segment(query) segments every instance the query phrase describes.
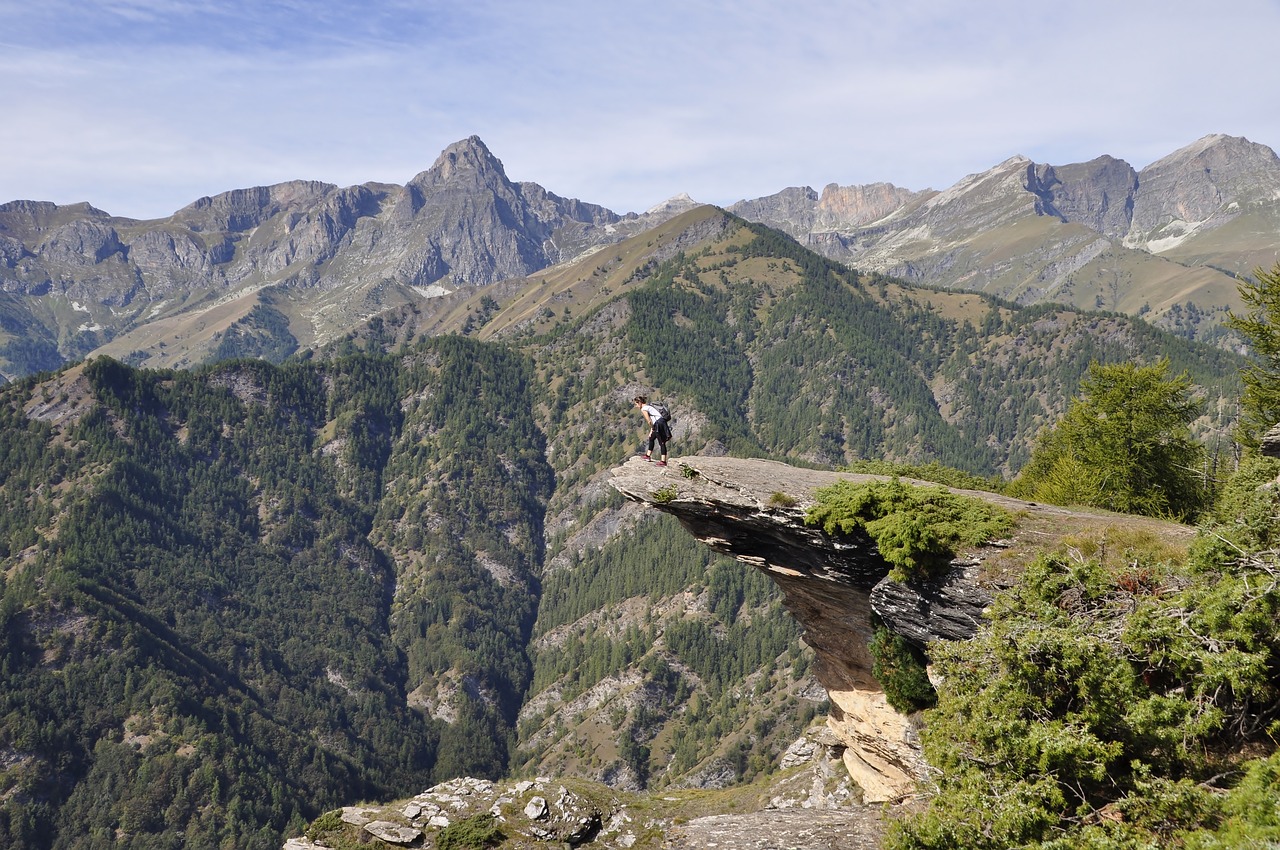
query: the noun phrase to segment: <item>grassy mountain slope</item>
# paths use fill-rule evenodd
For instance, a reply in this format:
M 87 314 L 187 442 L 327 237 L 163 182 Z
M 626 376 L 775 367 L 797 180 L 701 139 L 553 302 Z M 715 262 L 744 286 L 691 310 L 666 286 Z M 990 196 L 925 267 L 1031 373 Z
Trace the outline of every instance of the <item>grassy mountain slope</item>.
M 979 291 L 1023 304 L 1057 302 L 1083 309 L 1111 309 L 1142 317 L 1176 333 L 1230 347 L 1239 345 L 1219 327 L 1228 310 L 1242 308 L 1235 282 L 1277 262 L 1275 235 L 1280 216 L 1280 160 L 1270 148 L 1235 136 L 1209 135 L 1140 170 L 1105 154 L 1088 162 L 1053 167 L 1016 156 L 940 191 L 907 192 L 892 186 L 828 186 L 820 193 L 796 188 L 734 205 L 730 210 L 754 221 L 780 228 L 821 253 L 851 265 L 932 287 Z

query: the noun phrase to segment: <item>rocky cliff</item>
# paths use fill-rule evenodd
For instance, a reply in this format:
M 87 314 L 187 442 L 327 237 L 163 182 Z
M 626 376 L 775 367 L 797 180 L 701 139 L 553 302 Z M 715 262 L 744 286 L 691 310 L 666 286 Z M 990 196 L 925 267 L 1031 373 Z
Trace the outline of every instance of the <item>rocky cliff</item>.
M 279 312 L 294 346 L 309 347 L 346 333 L 373 316 L 398 307 L 430 312 L 433 298 L 454 290 L 527 275 L 654 226 L 686 209 L 679 205 L 623 216 L 599 206 L 559 196 L 534 183 L 510 181 L 501 164 L 477 136 L 449 145 L 429 168 L 402 185 L 372 183 L 343 188 L 310 180 L 230 191 L 197 200 L 164 219 L 141 221 L 116 217 L 86 204 L 63 206 L 29 200 L 0 204 L 0 300 L 7 318 L 0 327 L 0 371 L 7 377 L 54 367 L 116 341 L 109 353 L 152 365 L 188 365 L 205 359 L 228 330 L 264 302 L 263 289 L 277 292 L 270 305 Z
M 872 616 L 923 648 L 935 640 L 962 640 L 974 633 L 993 592 L 1030 557 L 1053 546 L 1067 534 L 1093 531 L 1119 524 L 1149 528 L 1164 536 L 1186 541 L 1193 533 L 1190 528 L 1148 519 L 1066 509 L 1025 502 L 978 491 L 959 491 L 997 504 L 1014 513 L 1018 523 L 1011 538 L 958 554 L 946 576 L 928 585 L 903 584 L 888 577 L 889 568 L 869 538 L 857 535 L 835 538 L 803 522 L 815 490 L 841 480 L 866 481 L 876 476 L 809 470 L 770 461 L 698 456 L 676 459 L 665 469 L 635 458 L 613 471 L 611 484 L 627 498 L 671 514 L 699 541 L 767 574 L 783 592 L 785 605 L 802 627 L 805 641 L 816 651 L 818 677 L 831 697 L 830 727 L 845 746 L 843 761 L 851 776 L 863 789 L 865 802 L 899 800 L 913 795 L 927 770 L 918 748 L 915 717 L 902 715 L 889 706 L 872 672 L 868 643 L 873 631 Z

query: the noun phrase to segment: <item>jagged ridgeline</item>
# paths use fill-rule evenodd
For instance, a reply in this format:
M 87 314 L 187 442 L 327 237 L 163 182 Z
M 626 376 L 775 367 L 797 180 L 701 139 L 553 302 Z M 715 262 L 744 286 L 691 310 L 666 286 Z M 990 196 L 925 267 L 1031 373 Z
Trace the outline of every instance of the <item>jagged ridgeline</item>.
M 828 465 L 865 458 L 950 464 L 985 476 L 1017 468 L 1039 426 L 1057 417 L 1091 361 L 1169 360 L 1206 391 L 1205 430 L 1222 425 L 1240 362 L 1229 354 L 1168 336 L 1123 316 L 1000 303 L 975 295 L 914 289 L 825 261 L 777 233 L 705 207 L 545 276 L 484 286 L 418 325 L 461 332 L 383 354 L 380 344 L 408 334 L 390 313 L 332 352 L 279 365 L 237 360 L 189 371 L 138 371 L 106 357 L 0 388 L 0 634 L 0 844 L 14 847 L 183 846 L 273 847 L 323 810 L 362 799 L 394 799 L 451 776 L 571 772 L 627 787 L 736 784 L 768 770 L 822 704 L 797 633 L 765 577 L 697 547 L 676 525 L 623 502 L 605 483 L 607 471 L 637 449 L 640 429 L 629 398 L 656 388 L 679 416 L 675 453 L 730 451 Z M 229 345 L 233 354 L 288 348 L 278 317 L 264 309 Z

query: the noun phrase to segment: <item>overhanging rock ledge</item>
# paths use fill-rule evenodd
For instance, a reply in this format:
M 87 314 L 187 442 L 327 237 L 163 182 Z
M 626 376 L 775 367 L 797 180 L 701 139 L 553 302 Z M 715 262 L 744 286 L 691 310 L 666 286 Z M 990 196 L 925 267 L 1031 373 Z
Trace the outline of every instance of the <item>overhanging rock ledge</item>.
M 927 769 L 920 753 L 915 719 L 898 713 L 887 704 L 880 686 L 872 675 L 868 644 L 873 631 L 873 614 L 895 632 L 922 646 L 936 639 L 960 640 L 972 635 L 1008 567 L 1045 548 L 1045 531 L 1034 531 L 959 554 L 946 575 L 931 584 L 904 584 L 888 578 L 889 568 L 869 537 L 861 535 L 834 537 L 804 523 L 805 512 L 814 504 L 814 491 L 842 480 L 861 482 L 885 477 L 805 469 L 767 460 L 693 456 L 673 459 L 665 468 L 636 457 L 612 471 L 611 485 L 626 497 L 673 515 L 694 537 L 715 550 L 766 572 L 782 590 L 785 606 L 802 627 L 804 639 L 816 652 L 815 674 L 830 696 L 832 708 L 827 722 L 846 747 L 843 760 L 852 778 L 863 788 L 865 802 L 886 802 L 913 796 Z M 1160 521 L 1085 512 L 1035 504 L 982 491 L 955 491 L 996 503 L 1022 517 L 1019 528 L 1083 528 L 1117 523 L 1159 526 L 1163 533 L 1189 537 L 1193 530 Z

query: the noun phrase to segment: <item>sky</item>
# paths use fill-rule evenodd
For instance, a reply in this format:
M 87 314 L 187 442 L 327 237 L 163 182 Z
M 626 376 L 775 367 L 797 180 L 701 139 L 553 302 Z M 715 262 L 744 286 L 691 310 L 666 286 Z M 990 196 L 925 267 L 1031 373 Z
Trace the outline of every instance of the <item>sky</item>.
M 446 146 L 476 134 L 503 163 L 507 177 L 622 212 L 643 211 L 679 193 L 722 206 L 796 187 L 888 182 L 907 189 L 944 188 L 1016 155 L 1059 166 L 1110 154 L 1140 168 L 1210 133 L 1224 133 L 1280 149 L 1280 68 L 1274 60 L 1280 0 L 983 0 L 647 0 L 452 0 L 253 0 L 0 0 L 0 202 L 21 199 L 90 203 L 117 216 L 161 218 L 205 195 L 302 178 L 346 186 L 373 181 L 402 184 L 429 167 Z

